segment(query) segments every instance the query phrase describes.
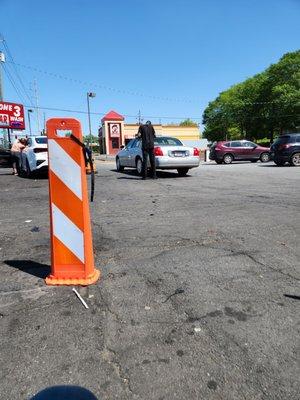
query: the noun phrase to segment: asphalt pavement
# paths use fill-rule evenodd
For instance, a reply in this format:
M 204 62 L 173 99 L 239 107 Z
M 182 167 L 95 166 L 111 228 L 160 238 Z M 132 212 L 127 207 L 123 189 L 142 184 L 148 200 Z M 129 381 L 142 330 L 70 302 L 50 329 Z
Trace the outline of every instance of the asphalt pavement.
M 175 172 L 159 172 L 159 180 L 142 180 L 132 171 L 116 172 L 114 163 L 97 161 L 95 201 L 91 205 L 96 266 L 101 270 L 101 280 L 94 286 L 78 288 L 90 308 L 84 308 L 70 287 L 47 287 L 43 279 L 49 272 L 50 258 L 49 233 L 48 180 L 42 177 L 26 179 L 10 175 L 10 170 L 0 169 L 0 399 L 28 399 L 43 388 L 60 384 L 80 385 L 90 390 L 101 400 L 123 399 L 172 400 L 194 399 L 251 400 L 299 399 L 299 330 L 300 168 L 276 167 L 272 163 L 262 164 L 241 163 L 229 165 L 203 164 L 186 177 L 178 177 Z

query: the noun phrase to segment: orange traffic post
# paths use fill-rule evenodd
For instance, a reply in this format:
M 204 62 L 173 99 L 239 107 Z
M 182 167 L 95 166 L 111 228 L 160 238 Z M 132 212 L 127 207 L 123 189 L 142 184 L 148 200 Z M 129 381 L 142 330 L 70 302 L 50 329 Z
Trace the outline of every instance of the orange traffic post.
M 94 266 L 94 260 L 90 217 L 86 175 L 85 157 L 81 146 L 82 138 L 81 126 L 78 120 L 70 118 L 54 118 L 47 121 L 49 176 L 51 246 L 51 273 L 46 279 L 47 285 L 89 285 L 95 283 L 101 274 Z

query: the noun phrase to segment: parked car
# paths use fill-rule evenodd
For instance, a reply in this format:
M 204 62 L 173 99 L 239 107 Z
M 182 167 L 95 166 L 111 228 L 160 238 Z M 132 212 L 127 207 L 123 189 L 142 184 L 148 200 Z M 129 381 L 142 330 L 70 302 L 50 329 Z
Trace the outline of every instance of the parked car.
M 0 167 L 11 167 L 12 165 L 12 161 L 11 154 L 10 150 L 5 148 L 2 146 L 0 146 Z
M 252 142 L 245 140 L 235 140 L 233 141 L 223 141 L 215 142 L 210 148 L 210 152 L 209 157 L 211 160 L 215 160 L 217 164 L 226 163 L 224 164 L 229 164 L 233 161 L 247 161 L 256 162 L 259 160 L 262 162 L 266 162 L 270 161 L 270 148 L 260 146 Z
M 189 169 L 198 167 L 200 162 L 200 154 L 198 149 L 192 147 L 184 146 L 181 141 L 176 138 L 170 137 L 156 137 L 154 143 L 154 151 L 156 163 L 156 168 L 164 170 L 177 169 L 179 175 L 184 176 L 188 173 Z M 116 158 L 116 166 L 118 171 L 122 171 L 127 167 L 136 169 L 140 176 L 142 173 L 142 157 L 141 139 L 137 138 L 131 140 L 126 146 L 117 153 Z
M 281 136 L 272 144 L 271 149 L 271 157 L 278 166 L 283 166 L 287 162 L 293 166 L 300 166 L 300 133 L 293 133 L 289 134 L 285 134 Z
M 34 172 L 40 172 L 48 170 L 48 163 L 47 140 L 47 136 L 36 136 L 28 138 L 28 143 L 26 147 L 22 152 L 21 157 L 20 170 L 21 174 L 25 174 L 26 176 L 30 176 Z

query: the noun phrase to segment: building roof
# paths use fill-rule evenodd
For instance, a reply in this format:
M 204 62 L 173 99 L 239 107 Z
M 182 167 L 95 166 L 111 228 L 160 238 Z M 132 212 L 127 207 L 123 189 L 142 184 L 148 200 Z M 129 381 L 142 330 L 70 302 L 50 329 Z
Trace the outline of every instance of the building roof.
M 124 117 L 116 112 L 112 110 L 106 114 L 101 120 L 102 122 L 107 121 L 123 121 L 124 119 Z

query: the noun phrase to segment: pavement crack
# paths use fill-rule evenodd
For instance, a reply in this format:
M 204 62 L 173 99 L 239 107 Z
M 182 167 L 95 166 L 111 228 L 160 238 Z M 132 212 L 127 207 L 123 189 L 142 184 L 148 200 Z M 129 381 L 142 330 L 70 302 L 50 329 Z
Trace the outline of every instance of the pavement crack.
M 104 297 L 100 290 L 100 297 L 103 307 L 104 305 L 104 310 L 108 312 L 109 313 L 114 316 L 117 322 L 121 323 L 123 322 L 118 313 L 113 310 L 108 303 L 104 298 Z
M 107 362 L 112 365 L 114 370 L 118 377 L 121 381 L 125 388 L 125 390 L 131 394 L 133 394 L 130 377 L 126 374 L 118 358 L 117 352 L 112 349 L 108 347 L 105 347 L 103 354 L 104 357 Z
M 280 269 L 275 268 L 258 260 L 251 254 L 247 252 L 230 250 L 233 254 L 238 256 L 239 255 L 245 256 L 252 260 L 255 263 L 266 268 L 283 275 L 295 280 L 299 281 L 300 279 L 293 275 L 286 272 L 284 272 Z

